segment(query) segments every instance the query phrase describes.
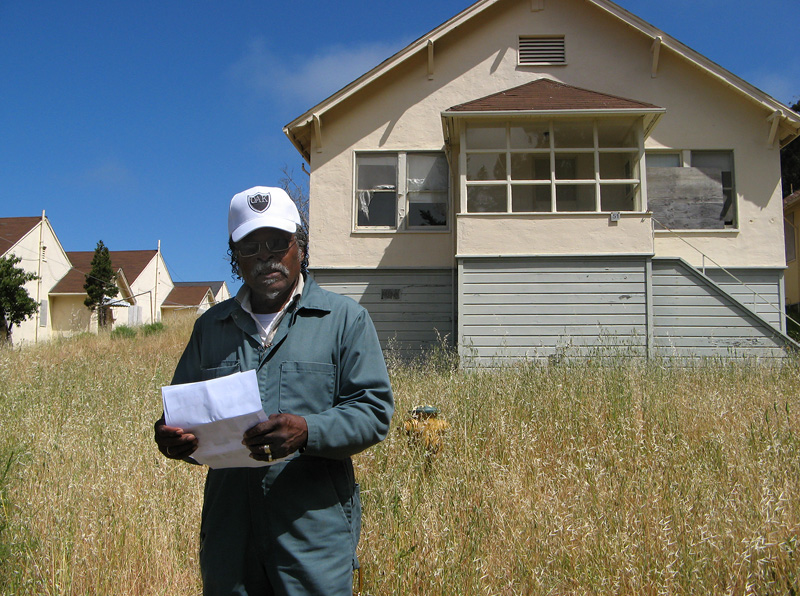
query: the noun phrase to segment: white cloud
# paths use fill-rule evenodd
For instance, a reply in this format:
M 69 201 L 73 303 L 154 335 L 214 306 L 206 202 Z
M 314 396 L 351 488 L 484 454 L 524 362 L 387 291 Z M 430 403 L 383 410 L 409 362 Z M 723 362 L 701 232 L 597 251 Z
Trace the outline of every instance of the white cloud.
M 96 164 L 83 171 L 79 176 L 79 180 L 82 185 L 96 188 L 102 190 L 115 190 L 128 189 L 136 185 L 136 178 L 130 169 L 118 160 L 111 158 Z
M 365 44 L 349 46 L 339 45 L 322 48 L 317 54 L 305 59 L 292 58 L 278 55 L 269 48 L 262 37 L 251 42 L 241 57 L 230 69 L 230 75 L 237 84 L 242 85 L 260 98 L 269 97 L 288 103 L 298 103 L 304 107 L 310 107 L 334 93 L 377 65 L 403 47 L 403 42 Z

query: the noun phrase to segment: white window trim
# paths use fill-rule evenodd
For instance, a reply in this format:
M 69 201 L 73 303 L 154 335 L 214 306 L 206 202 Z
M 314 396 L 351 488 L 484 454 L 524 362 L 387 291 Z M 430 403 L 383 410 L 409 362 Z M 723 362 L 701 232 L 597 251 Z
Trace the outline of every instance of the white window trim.
M 440 154 L 446 157 L 445 153 L 442 149 L 386 150 L 366 150 L 353 150 L 351 203 L 352 213 L 351 232 L 360 235 L 411 233 L 434 234 L 447 233 L 451 232 L 451 222 L 453 218 L 452 206 L 452 178 L 448 159 L 448 186 L 446 196 L 447 223 L 443 226 L 427 226 L 409 227 L 407 218 L 408 208 L 408 184 L 407 155 L 412 154 Z M 397 157 L 397 179 L 396 186 L 397 202 L 395 211 L 396 217 L 396 223 L 395 227 L 385 226 L 358 226 L 358 209 L 356 201 L 356 196 L 358 181 L 358 155 L 391 155 Z
M 460 192 L 459 213 L 482 216 L 497 215 L 526 216 L 535 215 L 612 213 L 601 209 L 601 189 L 602 185 L 623 184 L 639 185 L 638 199 L 635 199 L 634 209 L 623 213 L 647 213 L 647 206 L 644 138 L 641 118 L 636 121 L 637 143 L 635 147 L 599 147 L 598 118 L 592 118 L 593 147 L 570 148 L 566 147 L 555 147 L 554 128 L 555 119 L 549 119 L 549 148 L 526 148 L 512 149 L 510 139 L 510 125 L 518 121 L 505 120 L 505 152 L 506 164 L 510 164 L 511 153 L 518 153 L 550 155 L 550 180 L 513 180 L 508 166 L 505 180 L 467 181 L 467 155 L 471 153 L 502 153 L 502 149 L 468 149 L 466 139 L 467 126 L 461 127 L 460 134 L 459 169 L 459 188 Z M 512 212 L 511 188 L 515 185 L 538 186 L 551 185 L 551 210 L 547 212 Z M 482 186 L 506 186 L 506 212 L 469 212 L 467 208 L 467 188 L 478 184 Z M 594 157 L 594 179 L 555 179 L 556 153 L 583 154 L 593 153 Z M 600 179 L 599 155 L 603 153 L 620 153 L 623 152 L 635 153 L 639 178 Z M 558 186 L 577 186 L 575 185 L 594 186 L 595 211 L 558 211 L 556 190 Z

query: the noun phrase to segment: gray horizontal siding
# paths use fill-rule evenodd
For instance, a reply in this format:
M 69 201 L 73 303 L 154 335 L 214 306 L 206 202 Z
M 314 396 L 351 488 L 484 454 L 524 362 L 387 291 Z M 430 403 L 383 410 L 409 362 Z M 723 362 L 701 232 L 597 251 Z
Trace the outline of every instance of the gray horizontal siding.
M 429 270 L 386 269 L 380 270 L 311 270 L 312 277 L 323 288 L 354 299 L 368 311 L 374 323 L 383 348 L 397 351 L 401 356 L 415 356 L 432 347 L 445 338 L 452 344 L 454 327 L 453 271 L 445 269 Z M 399 290 L 399 299 L 388 299 L 382 295 L 384 290 Z
M 780 324 L 780 316 L 768 318 L 766 311 L 755 309 L 764 318 L 754 317 L 748 309 L 752 310 L 752 302 L 747 308 L 737 302 L 745 297 L 741 284 L 725 282 L 716 287 L 680 260 L 653 259 L 652 287 L 654 351 L 656 355 L 668 357 L 688 357 L 693 356 L 777 358 L 785 355 L 786 340 L 776 331 Z M 738 278 L 750 280 L 760 285 L 764 295 L 780 300 L 780 279 L 773 274 L 771 286 L 762 272 L 739 270 Z M 710 279 L 718 278 L 724 272 L 705 270 Z
M 782 309 L 781 284 L 783 277 L 783 270 L 773 269 L 731 269 L 726 271 L 706 268 L 705 275 L 711 279 L 740 302 L 758 314 L 776 328 L 781 328 Z
M 461 266 L 459 309 L 459 332 L 463 357 L 473 365 L 490 366 L 521 359 L 539 359 L 565 356 L 581 358 L 596 354 L 599 349 L 610 347 L 616 352 L 632 349 L 634 354 L 642 356 L 646 353 L 646 314 L 645 269 L 642 259 L 541 258 L 463 259 Z

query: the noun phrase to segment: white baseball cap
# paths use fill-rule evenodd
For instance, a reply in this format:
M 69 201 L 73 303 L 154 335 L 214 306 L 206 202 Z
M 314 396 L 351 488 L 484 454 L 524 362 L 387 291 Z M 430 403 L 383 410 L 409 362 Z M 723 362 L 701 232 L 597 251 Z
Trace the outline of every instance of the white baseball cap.
M 291 233 L 295 233 L 301 224 L 299 213 L 295 204 L 284 190 L 276 187 L 257 186 L 233 195 L 230 205 L 228 220 L 228 230 L 232 241 L 237 242 L 256 229 L 265 228 L 276 228 Z

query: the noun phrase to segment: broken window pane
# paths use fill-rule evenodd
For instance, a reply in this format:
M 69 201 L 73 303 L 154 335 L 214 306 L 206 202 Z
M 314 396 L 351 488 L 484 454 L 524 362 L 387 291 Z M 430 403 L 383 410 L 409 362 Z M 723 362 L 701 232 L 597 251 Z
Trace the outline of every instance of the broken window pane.
M 513 149 L 524 149 L 541 148 L 545 149 L 549 148 L 549 141 L 550 135 L 548 122 L 517 125 L 513 124 L 510 127 L 510 147 Z
M 490 212 L 507 212 L 506 185 L 498 185 L 496 186 L 470 186 L 467 190 L 467 211 L 471 213 Z
M 372 227 L 396 227 L 397 217 L 397 158 L 395 154 L 389 155 L 358 155 L 357 160 L 357 225 Z
M 408 213 L 407 226 L 412 227 L 447 226 L 448 165 L 444 154 L 420 154 L 408 153 L 407 158 L 407 164 L 408 178 L 407 182 L 408 196 Z

